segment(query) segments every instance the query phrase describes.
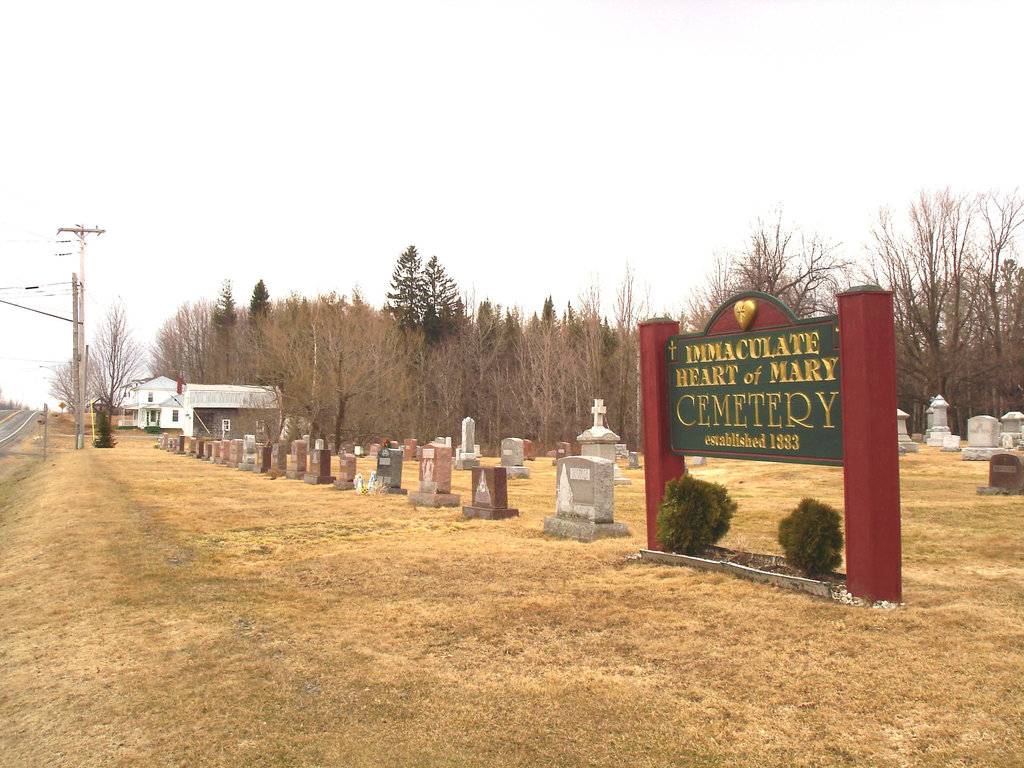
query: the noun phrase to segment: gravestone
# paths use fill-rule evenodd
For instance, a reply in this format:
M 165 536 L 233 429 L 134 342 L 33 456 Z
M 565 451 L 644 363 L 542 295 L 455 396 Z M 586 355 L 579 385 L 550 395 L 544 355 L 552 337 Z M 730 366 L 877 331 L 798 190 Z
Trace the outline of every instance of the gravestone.
M 944 435 L 941 448 L 941 452 L 961 452 L 961 439 L 959 435 Z
M 413 438 L 405 438 L 403 445 L 403 455 L 404 459 L 412 461 L 418 459 L 418 440 Z
M 237 470 L 242 461 L 244 446 L 244 440 L 240 438 L 231 440 L 230 455 L 228 466 Z
M 556 442 L 556 446 L 554 451 L 549 453 L 552 457 L 552 464 L 556 466 L 558 461 L 571 455 L 571 444 L 567 442 Z
M 627 444 L 623 443 L 615 443 L 615 455 L 617 459 L 628 459 L 629 452 Z
M 352 453 L 345 453 L 339 456 L 339 472 L 334 484 L 335 488 L 339 490 L 353 490 L 355 487 L 354 482 L 356 475 L 356 456 Z
M 492 520 L 506 519 L 519 516 L 518 508 L 508 508 L 507 493 L 507 473 L 505 467 L 478 467 L 472 468 L 472 505 L 462 507 L 464 517 Z
M 407 490 L 402 488 L 403 455 L 401 451 L 384 446 L 380 451 L 377 458 L 376 481 L 382 486 L 385 493 L 400 495 L 407 495 Z
M 452 449 L 442 443 L 431 443 L 421 447 L 418 480 L 418 490 L 409 494 L 409 503 L 415 506 L 434 507 L 458 507 L 461 503 L 459 495 L 451 493 L 452 457 Z
M 364 452 L 362 446 L 355 446 L 353 452 L 357 457 L 359 457 L 363 456 Z
M 288 452 L 285 443 L 276 442 L 272 446 L 272 467 L 282 474 L 287 473 L 288 457 Z
M 629 453 L 629 460 L 628 469 L 635 470 L 642 469 L 642 466 L 639 461 L 639 455 L 637 451 L 633 451 Z
M 580 445 L 582 456 L 592 456 L 610 460 L 613 464 L 613 481 L 615 485 L 630 485 L 632 480 L 622 476 L 621 471 L 616 463 L 617 453 L 617 443 L 619 436 L 606 427 L 604 423 L 604 416 L 607 410 L 602 399 L 595 399 L 593 408 L 591 410 L 594 416 L 594 424 L 577 437 L 577 441 Z
M 708 459 L 704 456 L 686 456 L 686 463 L 687 467 L 704 467 L 708 465 Z
M 536 461 L 536 452 L 532 440 L 524 439 L 524 444 L 523 448 L 524 454 L 524 460 L 532 461 Z
M 231 439 L 222 439 L 220 442 L 220 452 L 218 461 L 216 463 L 225 466 L 227 466 L 230 460 L 231 446 Z
M 926 433 L 926 444 L 930 446 L 944 448 L 944 439 L 951 434 L 947 421 L 947 412 L 949 405 L 941 395 L 937 395 L 931 402 L 930 409 L 932 412 L 932 417 L 930 429 Z
M 479 466 L 475 441 L 475 421 L 470 417 L 465 417 L 462 422 L 462 441 L 455 459 L 455 469 L 461 471 L 470 470 Z
M 1015 495 L 1024 494 L 1024 457 L 1017 453 L 1002 452 L 996 454 L 989 459 L 989 486 L 978 487 L 977 492 L 981 494 L 1000 494 Z
M 573 456 L 558 460 L 557 473 L 556 516 L 544 518 L 544 533 L 552 535 L 587 542 L 603 537 L 628 535 L 627 525 L 614 522 L 614 461 L 592 456 Z
M 307 453 L 308 443 L 304 440 L 294 440 L 291 445 L 290 469 L 286 471 L 286 477 L 290 479 L 303 480 L 307 470 Z
M 186 451 L 186 438 L 184 435 L 180 435 L 177 437 L 175 451 L 178 454 L 184 454 Z
M 962 461 L 987 461 L 994 455 L 1003 451 L 1000 442 L 1001 429 L 999 421 L 992 416 L 984 415 L 979 415 L 968 419 L 968 447 L 962 450 Z
M 381 449 L 381 444 L 377 443 L 371 444 L 368 457 L 375 460 L 378 456 Z
M 309 471 L 302 476 L 305 483 L 313 485 L 328 485 L 335 482 L 335 477 L 330 475 L 331 467 L 331 454 L 328 448 L 315 448 L 310 452 Z
M 208 460 L 212 463 L 219 463 L 221 445 L 221 441 L 215 440 L 211 442 L 209 449 L 210 451 Z
M 524 441 L 519 438 L 505 438 L 501 444 L 501 451 L 500 466 L 504 467 L 508 478 L 530 478 L 530 469 L 524 466 Z
M 271 469 L 273 465 L 273 446 L 269 445 L 261 444 L 257 446 L 256 455 L 256 459 L 253 469 L 254 472 L 260 474 L 268 473 Z
M 245 471 L 253 471 L 256 460 L 256 442 L 255 435 L 249 434 L 244 436 L 243 441 L 243 449 L 238 468 Z
M 897 440 L 900 453 L 918 452 L 919 448 L 917 444 L 912 440 L 907 428 L 907 422 L 909 414 L 897 408 Z
M 1024 413 L 1017 411 L 1010 411 L 1003 415 L 1001 420 L 1002 424 L 1002 433 L 1010 436 L 1014 445 L 1021 445 L 1024 440 L 1024 434 L 1021 433 L 1024 428 Z

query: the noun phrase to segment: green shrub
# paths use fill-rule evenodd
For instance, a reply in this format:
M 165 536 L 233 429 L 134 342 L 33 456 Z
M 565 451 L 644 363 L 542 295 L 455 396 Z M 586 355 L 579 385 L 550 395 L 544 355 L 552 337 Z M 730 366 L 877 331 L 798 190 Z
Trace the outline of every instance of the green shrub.
M 96 436 L 93 441 L 93 445 L 98 448 L 113 448 L 117 441 L 113 438 L 109 413 L 105 410 L 97 410 L 95 417 L 95 432 Z
M 832 506 L 811 498 L 804 498 L 790 515 L 780 521 L 778 531 L 778 538 L 789 564 L 809 574 L 819 574 L 833 571 L 841 564 L 844 541 L 841 513 Z
M 688 474 L 666 483 L 665 494 L 660 504 L 657 522 L 658 540 L 667 551 L 692 555 L 700 554 L 707 546 L 715 543 L 728 531 L 732 517 L 737 508 L 722 485 L 700 480 Z

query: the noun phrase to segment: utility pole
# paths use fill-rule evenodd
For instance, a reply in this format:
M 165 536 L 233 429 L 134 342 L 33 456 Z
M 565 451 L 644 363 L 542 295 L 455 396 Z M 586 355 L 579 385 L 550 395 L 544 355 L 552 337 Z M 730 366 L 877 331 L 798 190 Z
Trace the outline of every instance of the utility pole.
M 73 330 L 73 355 L 72 359 L 74 382 L 73 386 L 75 410 L 75 449 L 82 448 L 84 441 L 84 422 L 82 398 L 82 379 L 81 375 L 82 363 L 80 352 L 80 335 L 78 289 L 77 275 L 72 273 L 72 284 L 73 308 L 72 314 Z
M 87 234 L 103 234 L 105 230 L 97 228 L 86 228 L 81 225 L 69 228 L 63 226 L 57 230 L 58 234 L 67 232 L 74 234 L 79 238 L 80 248 L 80 263 L 78 301 L 77 303 L 78 311 L 75 323 L 77 346 L 77 350 L 81 351 L 85 349 L 85 333 L 84 310 L 85 283 L 84 276 L 85 238 Z M 76 403 L 76 449 L 84 448 L 84 401 L 86 389 L 86 368 L 76 351 L 75 357 L 78 367 L 78 399 Z

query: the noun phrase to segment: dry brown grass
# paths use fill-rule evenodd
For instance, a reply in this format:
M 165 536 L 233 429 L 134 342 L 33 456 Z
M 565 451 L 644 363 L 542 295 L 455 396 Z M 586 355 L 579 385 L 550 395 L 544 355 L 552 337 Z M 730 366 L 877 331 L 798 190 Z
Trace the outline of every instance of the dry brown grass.
M 119 438 L 116 450 L 58 451 L 50 463 L 0 485 L 0 760 L 3 766 L 577 766 L 901 766 L 1008 766 L 1024 764 L 1022 498 L 976 497 L 987 466 L 930 450 L 903 458 L 905 608 L 895 611 L 854 608 L 716 575 L 626 560 L 644 544 L 642 472 L 625 471 L 635 485 L 617 488 L 617 518 L 629 524 L 632 538 L 584 544 L 543 537 L 542 518 L 554 510 L 554 474 L 548 459 L 534 462 L 531 480 L 510 481 L 510 501 L 522 517 L 506 522 L 466 521 L 458 510 L 412 508 L 403 496 L 366 496 L 218 467 L 152 449 L 153 440 Z M 835 469 L 720 461 L 697 473 L 726 484 L 741 505 L 724 545 L 775 553 L 777 520 L 807 493 L 841 506 L 841 473 Z M 469 499 L 468 473 L 455 473 L 456 491 Z M 409 463 L 404 484 L 414 488 L 416 464 Z

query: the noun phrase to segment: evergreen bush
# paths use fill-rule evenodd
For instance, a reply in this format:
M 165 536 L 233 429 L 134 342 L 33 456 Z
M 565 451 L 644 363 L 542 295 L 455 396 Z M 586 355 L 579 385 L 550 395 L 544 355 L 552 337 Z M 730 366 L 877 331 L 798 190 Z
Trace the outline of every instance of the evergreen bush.
M 795 510 L 779 522 L 778 539 L 789 564 L 809 574 L 820 574 L 834 571 L 841 563 L 844 543 L 841 514 L 834 507 L 812 498 L 803 498 Z
M 93 442 L 94 447 L 101 448 L 113 448 L 116 444 L 116 440 L 113 438 L 109 413 L 105 409 L 97 411 L 96 416 L 96 436 Z
M 695 478 L 687 474 L 680 478 L 666 483 L 665 494 L 660 504 L 657 522 L 658 540 L 667 551 L 691 555 L 700 554 L 706 547 L 715 543 L 729 530 L 731 519 L 738 506 L 729 496 L 724 486 Z

